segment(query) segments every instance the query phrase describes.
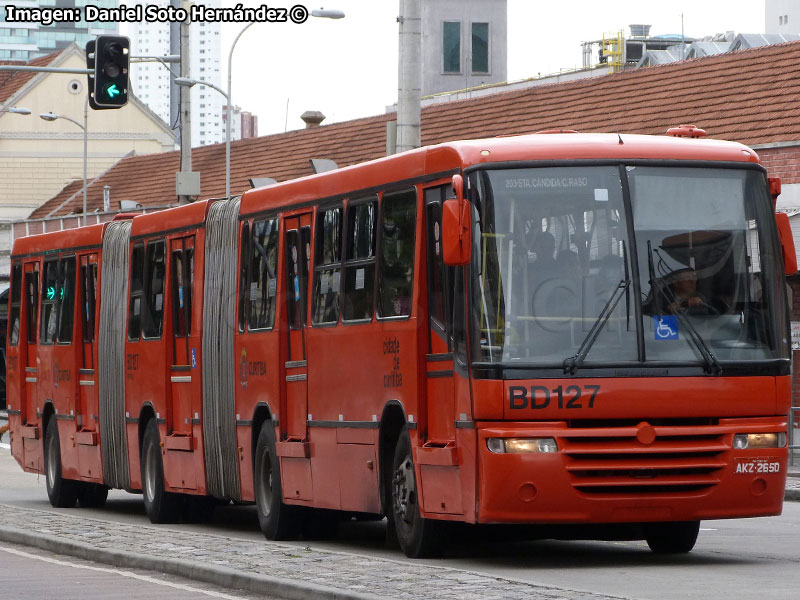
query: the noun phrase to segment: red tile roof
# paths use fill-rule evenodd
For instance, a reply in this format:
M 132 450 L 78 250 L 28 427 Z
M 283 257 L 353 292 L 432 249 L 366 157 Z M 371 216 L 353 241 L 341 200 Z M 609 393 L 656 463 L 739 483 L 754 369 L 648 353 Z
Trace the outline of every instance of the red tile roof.
M 22 71 L 6 71 L 4 70 L 0 72 L 0 103 L 4 103 L 37 74 L 36 72 Z M 32 60 L 28 62 L 22 61 L 0 61 L 0 65 L 29 66 L 48 66 L 58 56 L 64 51 L 60 50 Z
M 427 107 L 422 112 L 422 145 L 452 140 L 530 133 L 551 128 L 574 129 L 585 132 L 664 134 L 668 127 L 690 122 L 706 130 L 709 136 L 752 145 L 800 140 L 800 42 L 791 42 L 558 84 L 543 85 Z M 280 181 L 311 174 L 310 158 L 332 158 L 340 167 L 381 157 L 385 154 L 385 122 L 396 119 L 393 113 L 310 129 L 232 142 L 231 191 L 237 194 L 249 188 L 248 177 L 272 177 Z M 178 152 L 125 158 L 94 182 L 89 191 L 89 211 L 102 206 L 103 185 L 110 185 L 113 209 L 121 199 L 133 200 L 143 205 L 160 206 L 175 203 L 175 176 L 179 163 Z M 225 144 L 192 149 L 193 170 L 201 172 L 201 198 L 224 196 Z M 82 201 L 80 194 L 59 208 L 75 189 L 66 189 L 34 212 L 33 217 L 64 215 L 78 209 Z

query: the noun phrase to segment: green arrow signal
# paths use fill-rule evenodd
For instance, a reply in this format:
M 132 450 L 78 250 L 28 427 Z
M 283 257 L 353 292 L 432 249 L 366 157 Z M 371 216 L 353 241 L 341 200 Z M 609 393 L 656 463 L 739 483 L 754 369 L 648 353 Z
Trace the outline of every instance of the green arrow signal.
M 112 84 L 108 86 L 107 85 L 106 91 L 107 95 L 112 99 L 116 96 L 120 94 L 121 92 L 118 88 L 117 90 L 116 84 Z
M 47 292 L 47 299 L 52 301 L 55 297 L 55 288 L 53 287 L 48 287 Z

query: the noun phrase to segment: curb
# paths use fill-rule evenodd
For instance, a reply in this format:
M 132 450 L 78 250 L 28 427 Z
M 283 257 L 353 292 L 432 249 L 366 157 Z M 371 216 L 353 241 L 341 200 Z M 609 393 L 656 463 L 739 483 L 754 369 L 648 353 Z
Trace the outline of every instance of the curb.
M 239 571 L 225 567 L 206 565 L 185 560 L 155 557 L 115 550 L 99 549 L 83 543 L 66 541 L 12 528 L 0 526 L 0 540 L 38 548 L 43 550 L 107 564 L 117 567 L 134 568 L 160 572 L 217 585 L 224 588 L 245 590 L 251 592 L 270 595 L 287 600 L 375 600 L 382 597 L 345 591 L 315 584 Z

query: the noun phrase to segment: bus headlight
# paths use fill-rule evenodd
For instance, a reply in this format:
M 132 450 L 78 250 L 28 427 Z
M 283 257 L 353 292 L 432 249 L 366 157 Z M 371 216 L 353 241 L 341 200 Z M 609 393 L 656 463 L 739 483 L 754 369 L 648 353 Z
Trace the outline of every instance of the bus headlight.
M 786 446 L 787 436 L 783 431 L 779 433 L 738 434 L 733 437 L 733 448 L 739 450 L 743 449 L 764 448 L 781 448 Z
M 558 451 L 556 440 L 553 438 L 487 438 L 487 447 L 491 453 L 554 453 Z

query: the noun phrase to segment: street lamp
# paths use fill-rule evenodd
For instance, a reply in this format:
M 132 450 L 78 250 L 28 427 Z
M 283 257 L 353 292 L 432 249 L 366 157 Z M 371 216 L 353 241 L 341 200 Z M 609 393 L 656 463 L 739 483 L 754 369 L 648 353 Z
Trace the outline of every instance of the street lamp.
M 87 126 L 88 116 L 88 96 L 84 108 L 84 121 L 83 125 L 70 117 L 53 113 L 53 112 L 42 113 L 39 115 L 43 120 L 52 122 L 60 118 L 71 122 L 79 127 L 83 130 L 83 224 L 85 227 L 88 223 L 87 208 L 87 169 L 88 143 L 87 134 L 88 130 Z
M 5 112 L 15 114 L 30 115 L 32 111 L 27 108 L 11 107 L 7 107 L 9 108 L 4 108 L 0 109 L 0 113 Z
M 227 103 L 226 110 L 226 189 L 225 195 L 227 199 L 230 197 L 230 152 L 232 109 L 231 93 L 232 81 L 232 58 L 234 49 L 239 39 L 248 28 L 256 23 L 252 22 L 246 25 L 239 31 L 230 48 L 228 60 L 227 85 L 227 95 L 216 87 L 208 84 L 204 84 L 220 92 L 225 98 Z M 321 8 L 310 12 L 313 17 L 335 19 L 345 18 L 345 14 L 342 10 Z

